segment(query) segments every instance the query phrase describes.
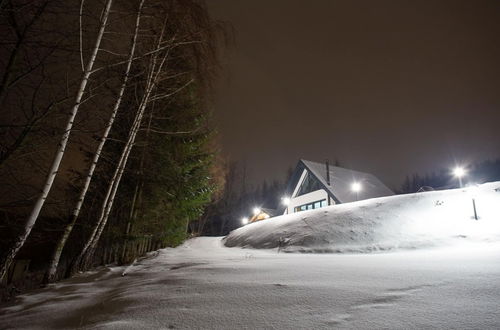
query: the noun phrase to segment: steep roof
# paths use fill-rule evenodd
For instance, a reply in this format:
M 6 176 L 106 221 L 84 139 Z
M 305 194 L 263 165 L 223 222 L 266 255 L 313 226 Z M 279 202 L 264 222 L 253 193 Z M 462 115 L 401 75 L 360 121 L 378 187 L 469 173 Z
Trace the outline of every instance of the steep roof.
M 386 186 L 377 178 L 371 174 L 352 170 L 335 166 L 329 166 L 330 181 L 330 185 L 327 184 L 326 171 L 326 165 L 323 163 L 319 163 L 306 160 L 300 160 L 295 173 L 290 183 L 289 188 L 293 189 L 297 184 L 303 169 L 306 169 L 315 176 L 323 187 L 337 203 L 341 203 L 352 202 L 358 200 L 385 196 L 394 195 L 393 191 Z M 351 186 L 353 182 L 358 182 L 362 185 L 362 189 L 357 194 L 351 191 Z

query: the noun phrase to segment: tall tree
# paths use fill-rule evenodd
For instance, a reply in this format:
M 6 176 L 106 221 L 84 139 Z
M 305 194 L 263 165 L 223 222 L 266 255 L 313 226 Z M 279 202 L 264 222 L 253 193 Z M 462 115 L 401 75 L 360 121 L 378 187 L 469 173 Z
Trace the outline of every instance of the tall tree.
M 107 0 L 101 18 L 95 44 L 91 52 L 91 55 L 84 70 L 76 96 L 67 121 L 65 127 L 65 131 L 59 143 L 57 150 L 41 193 L 35 202 L 32 210 L 24 226 L 24 230 L 16 239 L 12 246 L 2 257 L 0 261 L 0 279 L 6 274 L 7 270 L 17 253 L 24 244 L 33 227 L 44 204 L 50 191 L 65 152 L 66 148 L 72 129 L 76 115 L 77 114 L 91 74 L 93 69 L 96 58 L 99 51 L 102 38 L 107 25 L 107 22 L 113 0 Z
M 163 20 L 163 24 L 154 48 L 149 53 L 151 54 L 147 68 L 144 91 L 143 95 L 137 109 L 136 114 L 125 145 L 124 147 L 103 201 L 100 214 L 92 233 L 74 263 L 73 272 L 82 266 L 80 264 L 83 260 L 85 266 L 88 262 L 95 248 L 106 225 L 126 166 L 132 149 L 143 119 L 145 111 L 151 99 L 154 90 L 162 77 L 163 69 L 166 64 L 172 46 L 172 41 L 166 40 L 166 26 L 168 19 L 167 15 Z
M 45 275 L 44 282 L 47 283 L 53 281 L 56 274 L 58 264 L 63 250 L 67 240 L 78 218 L 95 170 L 100 158 L 104 146 L 107 140 L 121 104 L 125 90 L 128 84 L 131 68 L 135 53 L 142 14 L 142 9 L 145 0 L 141 0 L 138 5 L 134 30 L 131 42 L 129 55 L 126 63 L 126 67 L 123 76 L 123 81 L 119 90 L 118 95 L 111 114 L 96 150 L 79 196 L 78 200 L 72 213 L 70 221 L 66 226 L 64 232 L 54 250 L 49 267 Z

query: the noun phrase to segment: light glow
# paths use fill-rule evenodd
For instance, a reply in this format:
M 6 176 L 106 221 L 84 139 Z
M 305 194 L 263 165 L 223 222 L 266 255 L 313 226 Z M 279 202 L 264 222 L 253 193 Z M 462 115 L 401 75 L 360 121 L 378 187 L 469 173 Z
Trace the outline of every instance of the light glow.
M 351 185 L 351 189 L 352 191 L 357 193 L 357 192 L 361 191 L 362 187 L 360 183 L 358 182 L 353 182 Z
M 257 215 L 261 213 L 261 209 L 258 207 L 254 207 L 253 211 L 254 215 Z
M 244 225 L 248 224 L 249 220 L 247 217 L 244 217 L 241 219 L 241 223 Z
M 290 203 L 291 199 L 288 197 L 284 197 L 283 196 L 282 201 L 283 204 L 288 206 Z
M 461 178 L 466 175 L 466 170 L 462 167 L 461 166 L 457 166 L 453 171 L 453 175 L 457 177 L 457 178 Z

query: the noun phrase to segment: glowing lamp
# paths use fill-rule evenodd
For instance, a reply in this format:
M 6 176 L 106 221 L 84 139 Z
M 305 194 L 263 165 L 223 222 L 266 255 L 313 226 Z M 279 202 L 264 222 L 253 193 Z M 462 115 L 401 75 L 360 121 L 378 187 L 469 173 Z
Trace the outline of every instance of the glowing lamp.
M 464 187 L 463 186 L 462 181 L 462 177 L 466 175 L 466 171 L 463 167 L 459 166 L 456 166 L 453 171 L 453 175 L 457 178 L 458 178 L 460 188 Z
M 259 207 L 255 207 L 253 210 L 254 215 L 257 215 L 261 213 L 261 209 Z
M 465 169 L 463 167 L 457 166 L 453 171 L 453 175 L 457 177 L 458 178 L 459 178 L 463 177 L 466 173 Z
M 244 225 L 248 224 L 249 220 L 247 217 L 244 217 L 241 219 L 241 223 Z
M 360 183 L 358 182 L 353 182 L 351 185 L 351 190 L 354 192 L 359 193 L 357 192 L 361 191 L 362 187 Z
M 289 205 L 291 200 L 289 199 L 291 198 L 285 197 L 282 198 L 282 203 L 285 205 Z

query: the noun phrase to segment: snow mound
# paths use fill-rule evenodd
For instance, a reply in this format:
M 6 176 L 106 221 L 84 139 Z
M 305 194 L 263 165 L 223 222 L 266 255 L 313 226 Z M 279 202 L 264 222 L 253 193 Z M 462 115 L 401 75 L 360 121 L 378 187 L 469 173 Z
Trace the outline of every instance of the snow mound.
M 224 240 L 224 244 L 228 247 L 276 248 L 288 252 L 367 252 L 400 249 L 406 249 L 454 244 L 464 241 L 500 241 L 500 181 L 466 188 L 384 197 L 337 205 L 277 217 L 244 226 L 231 232 Z M 474 216 L 473 199 L 475 202 L 478 220 Z

